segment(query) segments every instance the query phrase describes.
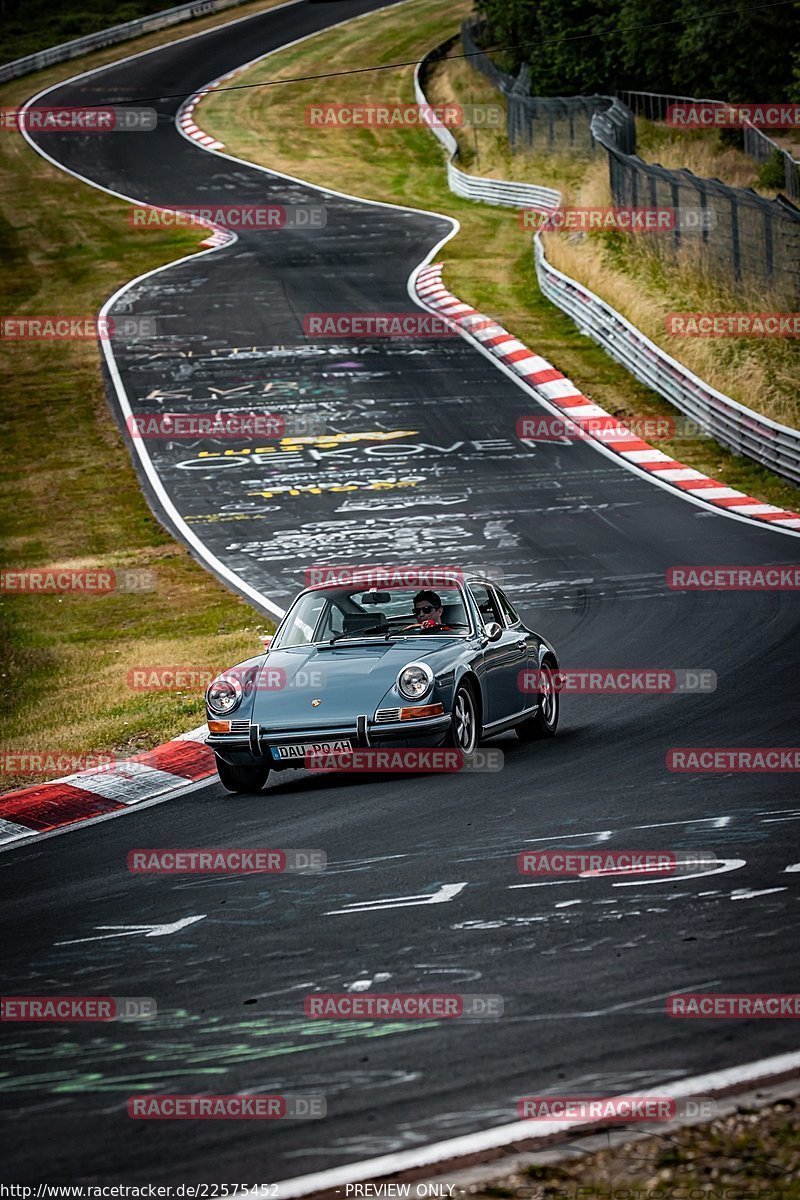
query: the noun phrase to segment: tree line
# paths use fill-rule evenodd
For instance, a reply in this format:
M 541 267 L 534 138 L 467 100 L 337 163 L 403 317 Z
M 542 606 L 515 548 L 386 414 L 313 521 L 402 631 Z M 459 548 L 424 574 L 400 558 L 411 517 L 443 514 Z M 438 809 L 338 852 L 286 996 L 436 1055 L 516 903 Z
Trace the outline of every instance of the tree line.
M 532 93 L 542 95 L 592 94 L 628 89 L 747 102 L 800 102 L 800 3 L 796 0 L 778 4 L 767 0 L 595 0 L 476 0 L 479 16 L 488 23 L 483 45 L 501 48 L 495 57 L 514 73 L 526 61 L 531 67 Z

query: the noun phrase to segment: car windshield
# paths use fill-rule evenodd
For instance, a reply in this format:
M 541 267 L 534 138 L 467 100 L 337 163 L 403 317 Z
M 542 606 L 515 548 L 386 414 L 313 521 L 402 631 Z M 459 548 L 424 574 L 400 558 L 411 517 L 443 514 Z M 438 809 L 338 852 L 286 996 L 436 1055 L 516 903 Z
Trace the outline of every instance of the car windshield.
M 324 588 L 302 594 L 292 606 L 280 631 L 271 644 L 274 649 L 352 639 L 382 639 L 413 636 L 435 636 L 441 619 L 440 631 L 443 636 L 464 637 L 469 633 L 468 618 L 461 593 L 457 587 L 437 587 L 433 597 L 417 588 L 377 589 L 349 588 Z M 440 613 L 434 601 L 438 596 L 441 608 Z M 433 622 L 434 626 L 423 628 L 423 623 Z

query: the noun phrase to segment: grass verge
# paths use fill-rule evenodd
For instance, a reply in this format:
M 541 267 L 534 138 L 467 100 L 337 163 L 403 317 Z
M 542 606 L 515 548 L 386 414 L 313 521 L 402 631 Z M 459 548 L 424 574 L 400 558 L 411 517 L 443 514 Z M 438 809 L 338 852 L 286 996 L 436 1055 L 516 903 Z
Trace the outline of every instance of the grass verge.
M 533 1165 L 483 1184 L 469 1186 L 462 1191 L 478 1200 L 687 1200 L 757 1200 L 800 1200 L 800 1111 L 795 1100 L 788 1098 L 758 1110 L 743 1108 L 732 1115 L 714 1121 L 584 1155 L 557 1164 Z
M 463 200 L 448 191 L 441 148 L 427 129 L 388 127 L 362 129 L 314 128 L 305 123 L 304 109 L 313 103 L 413 102 L 413 74 L 410 68 L 337 77 L 329 94 L 318 81 L 287 83 L 279 87 L 215 93 L 201 102 L 200 125 L 242 158 L 361 196 L 449 213 L 461 222 L 461 232 L 442 249 L 447 284 L 458 297 L 496 318 L 525 343 L 554 363 L 600 405 L 618 416 L 675 415 L 673 407 L 642 386 L 579 331 L 567 317 L 542 297 L 536 281 L 529 235 L 520 229 L 515 212 Z M 417 58 L 455 31 L 470 7 L 467 1 L 412 0 L 401 9 L 372 14 L 342 29 L 327 31 L 252 66 L 236 82 L 272 81 L 322 73 L 346 58 L 354 68 Z M 800 490 L 746 459 L 731 455 L 710 438 L 676 439 L 658 447 L 710 475 L 765 500 L 795 510 L 800 504 Z M 497 93 L 470 71 L 468 91 L 450 90 L 449 100 L 497 101 Z M 572 164 L 576 187 L 580 182 L 580 168 Z M 556 184 L 556 178 L 537 177 L 538 182 Z M 489 161 L 502 173 L 498 157 Z
M 133 691 L 127 681 L 131 668 L 180 666 L 213 671 L 259 651 L 256 631 L 272 627 L 200 567 L 159 525 L 148 508 L 120 434 L 106 404 L 98 348 L 93 342 L 3 342 L 0 419 L 4 466 L 1 488 L 4 568 L 143 568 L 156 573 L 157 590 L 145 593 L 19 595 L 7 592 L 0 597 L 0 676 L 3 680 L 3 752 L 76 755 L 104 751 L 125 755 L 150 748 L 203 721 L 202 685 L 190 691 Z M 0 282 L 6 315 L 95 315 L 105 299 L 130 278 L 196 250 L 205 233 L 190 230 L 150 231 L 145 239 L 127 225 L 125 203 L 81 184 L 47 163 L 15 133 L 0 138 Z M 101 52 L 0 87 L 0 105 L 17 106 L 41 87 L 119 57 L 231 19 L 228 12 Z M 4 789 L 41 781 L 0 759 L 0 782 Z M 237 16 L 272 6 L 260 2 L 236 10 Z

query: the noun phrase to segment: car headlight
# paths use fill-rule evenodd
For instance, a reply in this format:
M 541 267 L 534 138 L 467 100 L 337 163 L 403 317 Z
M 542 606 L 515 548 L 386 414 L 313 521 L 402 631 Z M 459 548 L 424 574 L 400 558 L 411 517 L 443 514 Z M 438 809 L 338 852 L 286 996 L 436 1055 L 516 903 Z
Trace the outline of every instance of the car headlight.
M 403 668 L 399 673 L 397 679 L 397 687 L 399 692 L 406 700 L 418 700 L 425 696 L 431 688 L 433 683 L 433 672 L 427 664 L 421 663 L 412 663 Z
M 216 714 L 226 714 L 234 710 L 242 699 L 242 687 L 240 682 L 235 676 L 227 677 L 223 676 L 212 681 L 206 692 L 206 704 L 211 711 Z

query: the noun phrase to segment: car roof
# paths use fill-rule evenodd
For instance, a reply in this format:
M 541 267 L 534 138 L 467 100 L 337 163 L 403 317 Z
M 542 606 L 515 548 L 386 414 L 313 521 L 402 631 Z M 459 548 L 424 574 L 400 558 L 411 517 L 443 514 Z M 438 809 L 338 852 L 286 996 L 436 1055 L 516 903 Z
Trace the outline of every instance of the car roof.
M 464 584 L 479 583 L 497 587 L 487 576 L 468 574 L 459 579 L 453 579 L 437 585 L 394 584 L 377 585 L 366 578 L 363 590 L 396 590 L 402 587 L 430 587 L 437 586 L 441 587 L 450 586 L 460 587 Z M 339 587 L 352 587 L 357 590 L 361 585 L 357 576 L 347 584 L 338 584 L 332 581 L 328 581 L 312 584 L 302 590 L 308 592 Z

